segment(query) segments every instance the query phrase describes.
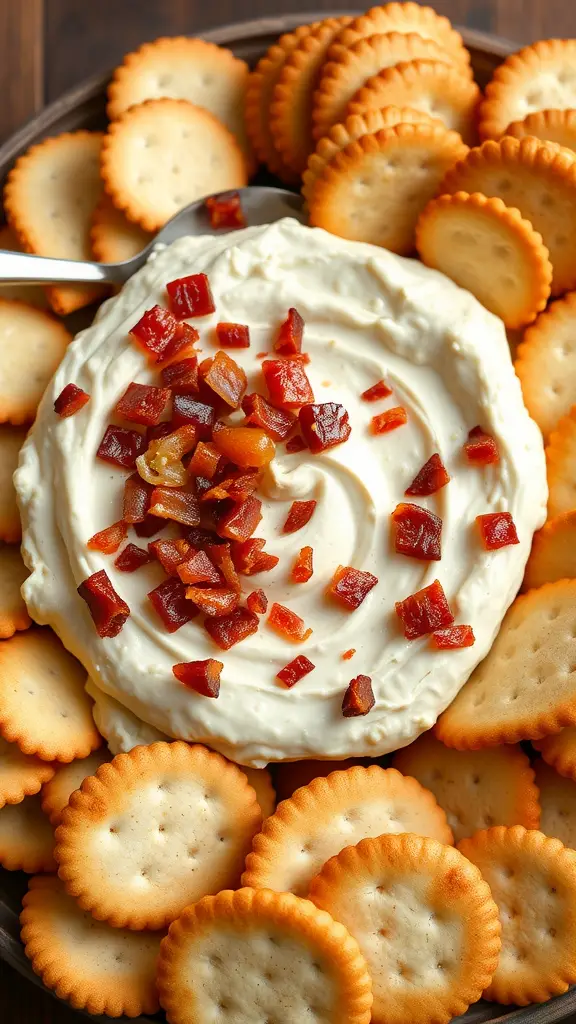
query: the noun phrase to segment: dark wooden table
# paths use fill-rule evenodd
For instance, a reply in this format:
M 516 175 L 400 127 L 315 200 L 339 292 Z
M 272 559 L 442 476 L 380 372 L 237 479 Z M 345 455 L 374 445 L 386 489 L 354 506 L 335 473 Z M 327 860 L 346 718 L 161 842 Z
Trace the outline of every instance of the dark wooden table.
M 349 9 L 355 6 L 354 0 L 256 0 L 150 0 L 0 0 L 0 142 L 46 104 L 83 79 L 98 71 L 114 65 L 124 53 L 145 40 L 164 34 L 194 33 L 229 22 L 269 15 L 311 9 Z M 553 36 L 576 36 L 576 3 L 572 0 L 429 0 L 439 12 L 448 16 L 457 24 L 500 35 L 522 43 Z M 78 1024 L 77 1015 L 21 979 L 5 965 L 0 962 L 0 1023 L 8 1024 Z

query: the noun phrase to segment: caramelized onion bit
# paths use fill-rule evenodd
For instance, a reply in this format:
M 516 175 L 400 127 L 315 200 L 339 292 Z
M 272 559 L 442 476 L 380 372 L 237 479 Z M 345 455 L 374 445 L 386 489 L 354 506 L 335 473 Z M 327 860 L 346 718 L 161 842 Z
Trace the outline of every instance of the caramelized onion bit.
M 198 610 L 193 603 L 186 599 L 186 587 L 179 579 L 171 578 L 165 580 L 147 595 L 154 609 L 162 621 L 167 631 L 172 634 L 199 614 Z
M 412 640 L 452 625 L 454 618 L 442 587 L 439 581 L 435 580 L 432 584 L 399 602 L 395 606 L 396 612 L 402 623 L 405 638 Z
M 87 604 L 98 634 L 102 638 L 113 638 L 119 634 L 130 614 L 130 610 L 127 604 L 116 592 L 105 570 L 100 570 L 83 581 L 77 589 L 78 593 Z
M 223 663 L 213 659 L 175 664 L 172 669 L 174 676 L 185 686 L 206 697 L 217 698 L 220 690 L 220 678 L 223 667 Z
M 139 475 L 148 483 L 156 486 L 173 487 L 182 487 L 189 480 L 189 473 L 182 461 L 183 456 L 193 449 L 197 440 L 196 428 L 192 425 L 188 424 L 177 429 L 166 436 L 150 442 L 146 452 L 138 458 L 136 463 Z
M 284 356 L 288 356 L 300 353 L 302 346 L 303 334 L 305 323 L 303 318 L 295 308 L 291 307 L 288 312 L 287 318 L 280 327 L 274 346 L 275 351 Z
M 209 315 L 215 311 L 215 306 L 207 275 L 199 273 L 169 282 L 166 286 L 172 313 L 180 320 L 189 318 Z
M 144 565 L 152 561 L 152 555 L 146 550 L 130 542 L 126 546 L 114 561 L 114 565 L 119 571 L 132 573 Z
M 300 654 L 277 673 L 277 677 L 285 684 L 287 688 L 291 688 L 305 676 L 315 669 L 315 665 L 305 656 Z
M 364 600 L 368 594 L 378 582 L 378 578 L 368 572 L 349 567 L 338 566 L 327 592 L 329 596 L 333 597 L 349 610 L 356 610 Z
M 90 401 L 90 395 L 72 383 L 68 383 L 54 402 L 54 410 L 57 415 L 62 418 L 66 418 L 75 414 Z
M 212 639 L 221 649 L 226 650 L 257 632 L 259 625 L 258 616 L 246 608 L 237 608 L 228 615 L 217 617 L 206 617 L 204 627 Z
M 312 499 L 303 501 L 299 500 L 295 500 L 292 504 L 282 530 L 283 533 L 292 533 L 298 531 L 309 522 L 316 508 L 317 501 Z
M 92 550 L 97 550 L 107 554 L 115 553 L 126 538 L 127 534 L 127 524 L 122 520 L 96 533 L 87 541 L 87 547 Z
M 312 633 L 312 628 L 307 628 L 302 618 L 292 611 L 279 603 L 274 603 L 270 611 L 267 621 L 268 625 L 286 639 L 292 642 L 299 643 L 305 641 Z
M 375 703 L 375 699 L 373 694 L 371 678 L 365 675 L 360 675 L 351 680 L 344 695 L 342 706 L 342 713 L 344 717 L 354 717 L 366 715 L 371 710 Z
M 348 411 L 341 404 L 329 402 L 329 403 L 306 405 L 299 411 L 299 422 L 305 442 L 314 455 L 345 442 L 351 434 Z

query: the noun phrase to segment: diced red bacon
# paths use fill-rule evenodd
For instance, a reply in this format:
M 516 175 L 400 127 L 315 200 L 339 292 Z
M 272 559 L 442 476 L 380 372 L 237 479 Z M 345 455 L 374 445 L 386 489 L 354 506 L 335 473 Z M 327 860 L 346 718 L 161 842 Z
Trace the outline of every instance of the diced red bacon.
M 500 459 L 499 449 L 496 441 L 493 436 L 483 430 L 479 425 L 471 429 L 468 436 L 468 440 L 464 445 L 464 450 L 467 460 L 474 465 L 480 466 L 494 464 L 498 463 Z
M 119 571 L 131 573 L 152 561 L 152 556 L 149 551 L 139 547 L 133 543 L 129 543 L 115 559 L 114 564 Z
M 172 424 L 166 420 L 155 425 L 147 427 L 145 434 L 148 447 L 153 441 L 158 441 L 170 435 L 173 431 Z
M 468 625 L 457 625 L 444 629 L 435 631 L 430 638 L 431 646 L 436 649 L 441 650 L 460 649 L 472 646 L 475 642 L 475 637 L 472 627 Z
M 145 453 L 137 459 L 136 465 L 140 476 L 148 483 L 155 486 L 174 487 L 182 487 L 188 482 L 189 473 L 182 460 L 184 456 L 195 447 L 197 438 L 197 430 L 192 424 L 188 424 L 157 440 L 151 441 Z
M 268 625 L 277 632 L 285 639 L 295 643 L 299 643 L 305 641 L 312 633 L 312 629 L 306 627 L 303 619 L 295 613 L 286 607 L 278 603 L 274 603 L 271 608 L 267 621 Z
M 179 323 L 170 311 L 157 305 L 145 312 L 140 321 L 132 327 L 130 334 L 138 346 L 144 350 L 150 362 L 159 364 L 167 363 L 191 350 L 199 338 L 198 331 L 189 325 Z
M 239 603 L 239 595 L 229 588 L 209 588 L 202 586 L 188 586 L 186 592 L 187 599 L 195 604 L 204 615 L 215 617 L 227 615 L 235 610 Z
M 277 677 L 285 684 L 287 688 L 291 688 L 305 676 L 315 669 L 315 665 L 305 656 L 300 654 L 277 673 Z
M 66 418 L 75 414 L 90 401 L 90 396 L 82 389 L 72 383 L 68 383 L 63 389 L 54 402 L 54 410 L 57 415 L 62 418 Z
M 194 476 L 202 476 L 210 480 L 215 476 L 220 467 L 224 464 L 224 460 L 221 454 L 212 442 L 199 441 L 194 451 L 194 453 L 188 465 L 189 472 Z
M 149 538 L 162 531 L 168 526 L 168 520 L 162 519 L 156 516 L 147 514 L 143 522 L 134 523 L 134 529 L 138 537 L 145 538 Z
M 368 594 L 378 582 L 378 578 L 368 572 L 350 567 L 339 566 L 334 574 L 332 581 L 327 591 L 328 595 L 336 600 L 348 610 L 356 610 L 362 603 Z
M 224 582 L 222 575 L 207 555 L 205 551 L 200 550 L 192 553 L 183 562 L 178 565 L 177 570 L 178 575 L 183 582 L 190 585 L 201 584 L 208 584 L 214 587 L 222 586 Z
M 200 524 L 200 514 L 198 501 L 194 492 L 187 488 L 174 488 L 158 487 L 153 490 L 151 498 L 150 514 L 166 519 L 169 519 L 187 526 L 195 526 Z
M 214 432 L 213 441 L 217 449 L 230 461 L 241 468 L 261 468 L 265 466 L 273 459 L 275 452 L 275 444 L 265 431 L 255 427 L 235 426 L 222 426 Z
M 205 205 L 208 212 L 210 224 L 213 229 L 225 228 L 232 230 L 246 227 L 247 223 L 242 209 L 239 191 L 229 191 L 217 195 L 208 197 L 205 201 Z
M 134 469 L 137 458 L 145 452 L 147 445 L 145 436 L 137 431 L 113 425 L 109 425 L 106 430 L 97 450 L 96 457 L 101 460 L 123 468 Z
M 359 675 L 351 680 L 349 685 L 344 695 L 342 706 L 342 713 L 344 717 L 352 717 L 363 716 L 369 713 L 375 703 L 371 678 L 365 675 Z
M 215 306 L 208 278 L 204 273 L 198 273 L 174 280 L 166 285 L 171 311 L 178 320 L 209 315 L 215 311 Z
M 220 691 L 220 677 L 224 664 L 214 659 L 205 659 L 207 660 L 175 664 L 172 669 L 175 678 L 189 689 L 193 690 L 201 695 L 212 698 L 217 698 Z
M 288 436 L 296 421 L 296 417 L 290 412 L 275 407 L 260 395 L 253 393 L 244 397 L 242 401 L 242 408 L 246 415 L 246 423 L 262 429 L 272 438 L 276 441 L 284 440 Z
M 223 650 L 227 650 L 256 632 L 259 627 L 259 620 L 257 615 L 247 609 L 239 607 L 229 614 L 221 617 L 206 617 L 204 627 L 214 642 Z
M 310 500 L 295 500 L 291 506 L 286 520 L 282 529 L 282 533 L 292 533 L 297 531 L 304 527 L 310 520 L 314 512 L 317 505 L 317 501 L 312 499 Z
M 205 383 L 229 406 L 233 409 L 239 408 L 247 385 L 247 379 L 245 371 L 224 351 L 218 351 L 212 360 L 207 372 L 204 376 Z
M 270 401 L 275 405 L 287 408 L 298 408 L 303 405 L 314 402 L 314 394 L 302 362 L 298 360 L 287 359 L 263 360 L 262 369 L 266 385 L 268 389 Z
M 238 501 L 244 501 L 255 491 L 261 479 L 261 472 L 248 470 L 246 471 L 236 471 L 213 486 L 203 495 L 202 501 L 220 501 L 230 499 Z
M 231 556 L 231 549 L 229 543 L 209 543 L 205 545 L 206 553 L 221 574 L 228 588 L 239 594 L 241 591 L 241 585 L 240 580 Z
M 292 438 L 286 442 L 286 452 L 289 454 L 295 454 L 307 449 L 307 445 L 303 439 L 300 435 L 297 435 Z
M 279 561 L 279 557 L 265 552 L 263 552 L 256 557 L 250 569 L 245 572 L 245 575 L 255 575 L 264 572 L 270 571 L 275 568 Z
M 203 548 L 207 545 L 212 544 L 217 544 L 224 547 L 225 542 L 220 540 L 214 531 L 201 527 L 195 527 L 189 529 L 184 532 L 185 537 L 194 548 Z
M 106 554 L 111 554 L 115 553 L 126 538 L 127 534 L 127 525 L 122 519 L 109 527 L 98 532 L 89 539 L 87 543 L 87 547 L 92 550 L 96 550 Z
M 262 518 L 261 508 L 263 503 L 252 495 L 241 502 L 235 502 L 232 508 L 222 516 L 219 522 L 217 531 L 220 536 L 233 541 L 244 541 L 251 537 Z
M 216 334 L 219 345 L 224 348 L 248 348 L 250 345 L 250 337 L 249 326 L 235 323 L 221 322 L 216 325 Z
M 426 561 L 441 560 L 442 519 L 426 508 L 410 503 L 400 503 L 393 512 L 391 518 L 396 527 L 395 534 L 395 552 L 411 557 Z
M 395 605 L 396 612 L 402 623 L 405 638 L 411 640 L 450 626 L 455 621 L 440 581 L 436 580 L 431 584 Z
M 164 540 L 160 539 L 149 543 L 149 551 L 153 557 L 157 559 L 165 573 L 169 576 L 178 576 L 178 567 L 191 555 L 191 546 L 187 540 L 183 539 L 176 539 Z
M 150 506 L 150 500 L 153 488 L 151 485 L 142 480 L 139 474 L 135 473 L 128 477 L 124 484 L 123 507 L 123 518 L 126 523 L 132 524 L 144 522 Z
M 309 581 L 313 574 L 313 550 L 311 546 L 306 546 L 301 548 L 292 569 L 291 578 L 294 583 L 304 583 Z
M 161 374 L 162 382 L 165 388 L 169 388 L 175 391 L 180 391 L 188 393 L 197 393 L 198 389 L 198 360 L 196 356 L 189 356 L 189 357 L 173 362 L 161 370 Z
M 304 328 L 305 324 L 304 319 L 294 307 L 290 307 L 287 318 L 281 326 L 274 344 L 275 351 L 284 356 L 290 356 L 301 352 Z
M 349 649 L 345 651 L 341 654 L 342 660 L 346 661 L 351 659 L 354 655 L 356 653 L 356 649 Z
M 393 393 L 391 388 L 386 384 L 386 382 L 382 379 L 361 393 L 361 399 L 367 402 L 374 402 L 388 397 Z
M 406 496 L 427 496 L 437 492 L 442 488 L 450 481 L 450 477 L 446 470 L 439 454 L 435 452 L 419 471 L 405 492 Z
M 198 608 L 186 598 L 186 587 L 179 579 L 171 577 L 165 580 L 147 595 L 155 611 L 162 621 L 168 633 L 175 632 L 198 615 Z
M 213 406 L 200 401 L 192 395 L 178 392 L 173 394 L 173 410 L 172 423 L 174 428 L 179 428 L 185 425 L 190 425 L 195 427 L 198 440 L 211 441 L 213 428 L 216 421 L 216 410 Z
M 343 406 L 337 403 L 329 402 L 328 403 L 307 405 L 300 409 L 299 416 L 299 422 L 303 437 L 312 454 L 318 454 L 344 442 L 349 438 L 351 431 L 348 412 Z
M 240 543 L 233 543 L 231 546 L 231 556 L 237 572 L 244 574 L 251 568 L 254 562 L 264 549 L 266 542 L 263 538 L 252 538 Z
M 119 634 L 130 614 L 129 606 L 116 592 L 105 570 L 100 570 L 89 577 L 80 584 L 76 591 L 86 603 L 100 638 L 113 638 Z
M 496 550 L 506 546 L 518 544 L 519 540 L 515 524 L 511 514 L 507 512 L 497 512 L 477 516 L 476 521 L 478 525 L 482 542 L 486 550 Z
M 408 418 L 406 411 L 403 407 L 394 407 L 372 418 L 371 423 L 371 432 L 376 435 L 387 433 L 407 423 Z
M 266 612 L 268 605 L 268 600 L 263 589 L 257 589 L 249 594 L 246 599 L 246 603 L 249 610 L 254 613 L 260 615 Z
M 116 416 L 125 420 L 143 425 L 157 425 L 171 397 L 170 389 L 139 384 L 132 382 L 116 405 L 114 412 Z

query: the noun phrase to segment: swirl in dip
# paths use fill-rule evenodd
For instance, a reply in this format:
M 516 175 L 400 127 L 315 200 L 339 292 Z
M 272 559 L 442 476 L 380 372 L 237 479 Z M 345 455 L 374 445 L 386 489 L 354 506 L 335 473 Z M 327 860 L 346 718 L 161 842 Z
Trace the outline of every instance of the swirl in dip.
M 51 626 L 87 669 L 95 697 L 101 690 L 146 724 L 170 736 L 201 741 L 244 764 L 313 757 L 376 756 L 406 744 L 433 724 L 488 650 L 521 581 L 534 530 L 544 523 L 547 492 L 542 439 L 524 407 L 502 323 L 442 275 L 370 245 L 348 242 L 289 220 L 218 237 L 186 237 L 159 251 L 98 314 L 94 325 L 75 338 L 45 395 L 15 476 L 24 529 L 23 554 L 31 573 L 23 592 L 34 620 Z M 317 402 L 340 402 L 348 412 L 352 431 L 348 441 L 319 455 L 289 454 L 280 442 L 261 488 L 263 519 L 255 532 L 280 560 L 274 571 L 242 579 L 245 593 L 262 586 L 268 598 L 294 610 L 314 632 L 297 646 L 270 630 L 263 615 L 258 632 L 224 653 L 216 648 L 198 618 L 169 635 L 145 595 L 165 577 L 156 562 L 129 574 L 116 571 L 113 557 L 86 548 L 90 536 L 119 519 L 126 473 L 94 458 L 115 404 L 131 382 L 159 383 L 159 375 L 129 338 L 129 330 L 153 304 L 167 305 L 165 285 L 173 279 L 200 272 L 208 274 L 217 313 L 192 321 L 199 331 L 202 356 L 215 353 L 214 328 L 218 320 L 250 325 L 251 347 L 230 353 L 248 374 L 248 390 L 266 394 L 258 353 L 269 350 L 289 307 L 296 307 L 305 320 L 304 349 L 312 359 L 306 368 Z M 457 623 L 473 626 L 475 646 L 457 650 L 434 651 L 428 638 L 405 640 L 393 605 L 437 579 L 441 581 Z M 432 509 L 443 520 L 442 561 L 425 562 L 394 553 L 390 512 L 405 499 Z M 120 634 L 101 640 L 76 587 L 102 568 L 132 612 Z M 370 571 L 379 581 L 356 611 L 346 611 L 324 594 L 339 564 Z M 172 672 L 173 664 L 212 657 L 224 662 L 219 699 L 205 698 L 178 683 Z M 510 511 L 521 542 L 494 552 L 483 549 L 475 522 L 479 513 Z M 404 499 L 404 491 L 429 457 L 439 451 L 452 481 L 431 497 Z M 371 677 L 376 705 L 364 717 L 342 717 L 342 697 L 350 680 L 361 673 Z M 462 454 L 468 431 L 479 424 L 497 440 L 500 463 L 476 468 Z M 53 402 L 69 381 L 84 389 L 92 399 L 77 415 L 61 420 L 53 412 Z M 293 535 L 280 532 L 293 499 L 312 499 L 319 502 L 309 524 Z M 372 416 L 398 404 L 408 411 L 408 424 L 378 437 L 368 430 Z M 298 654 L 306 654 L 316 668 L 288 690 L 275 675 Z M 290 583 L 290 571 L 300 547 L 313 546 L 314 575 L 307 584 Z M 390 398 L 369 405 L 359 395 L 383 377 L 395 391 Z M 354 648 L 353 660 L 342 660 L 343 651 Z M 107 703 L 108 730 L 115 705 Z

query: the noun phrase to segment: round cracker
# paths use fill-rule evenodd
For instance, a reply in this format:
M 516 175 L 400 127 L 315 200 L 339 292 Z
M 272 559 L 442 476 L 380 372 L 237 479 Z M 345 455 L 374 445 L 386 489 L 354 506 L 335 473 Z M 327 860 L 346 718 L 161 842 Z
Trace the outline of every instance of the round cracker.
M 79 789 L 84 779 L 95 774 L 101 765 L 110 761 L 113 755 L 104 747 L 83 758 L 75 760 L 67 764 L 55 764 L 53 776 L 42 789 L 42 809 L 54 827 L 60 824 L 62 812 L 67 805 L 72 793 Z
M 576 40 L 552 39 L 537 42 L 509 56 L 496 70 L 491 81 L 486 88 L 485 97 L 479 108 L 479 130 L 482 139 L 498 139 L 505 131 L 507 126 L 533 112 L 551 109 L 569 109 L 576 106 L 576 78 L 573 73 L 576 60 Z
M 545 762 L 555 769 L 561 775 L 576 781 L 576 727 L 568 727 L 553 735 L 547 736 L 537 741 L 533 741 L 533 745 L 540 751 Z
M 32 795 L 27 797 L 17 804 L 6 804 L 0 810 L 0 866 L 11 871 L 24 871 L 32 874 L 40 872 L 55 872 L 56 866 L 53 854 L 54 848 L 54 835 L 53 830 L 41 809 L 40 795 Z
M 0 283 L 0 298 L 16 299 L 43 309 L 47 308 L 47 300 L 45 290 L 41 285 L 25 285 Z M 16 252 L 22 252 L 22 248 L 13 230 L 7 224 L 0 227 L 0 249 Z
M 63 324 L 48 312 L 20 301 L 0 298 L 0 422 L 8 421 L 14 424 L 29 423 L 34 419 L 39 402 L 46 387 L 63 357 L 71 338 L 70 334 Z
M 43 785 L 51 780 L 56 772 L 54 766 L 37 758 L 25 755 L 17 745 L 0 738 L 0 808 L 7 804 L 19 804 L 25 797 L 37 794 Z
M 268 817 L 275 812 L 276 800 L 276 793 L 272 782 L 272 778 L 269 770 L 265 768 L 259 769 L 238 765 L 247 777 L 249 783 L 255 791 L 258 802 L 262 812 L 263 819 Z
M 440 717 L 435 727 L 437 736 L 448 746 L 465 750 L 544 737 L 576 722 L 576 580 L 562 580 L 531 591 L 515 600 L 504 619 L 499 633 L 488 655 L 476 669 L 450 706 Z
M 541 808 L 541 821 L 540 830 L 547 836 L 559 839 L 564 845 L 572 849 L 576 848 L 576 786 L 575 782 L 560 775 L 542 759 L 538 759 L 534 764 L 535 776 L 539 791 Z
M 27 429 L 1 425 L 0 430 L 0 540 L 13 544 L 21 539 L 21 522 L 16 500 L 16 494 L 13 482 L 13 475 L 17 468 L 20 450 L 26 438 Z
M 549 490 L 548 505 L 548 516 L 553 518 L 576 508 L 576 404 L 566 416 L 562 417 L 554 430 L 550 434 L 546 450 L 547 476 Z
M 348 758 L 341 760 L 326 760 L 306 759 L 293 762 L 282 762 L 274 765 L 274 783 L 278 801 L 284 800 L 292 796 L 296 789 L 308 785 L 314 778 L 325 777 L 335 771 L 343 771 L 358 765 L 368 767 L 371 762 L 366 759 L 358 758 Z
M 22 559 L 19 548 L 15 546 L 8 546 L 0 543 L 0 639 L 10 638 L 16 632 L 28 629 L 32 623 L 21 594 L 21 587 L 28 575 L 28 571 Z
M 527 330 L 516 354 L 515 371 L 521 383 L 525 405 L 546 438 L 557 425 L 562 434 L 562 449 L 569 459 L 571 430 L 566 425 L 561 427 L 559 421 L 569 413 L 576 400 L 576 293 L 571 293 L 550 305 Z
M 84 1010 L 91 1014 L 134 1017 L 144 1013 L 153 1014 L 160 1009 L 155 983 L 155 971 L 162 934 L 114 929 L 103 923 L 97 922 L 87 913 L 82 911 L 66 892 L 62 882 L 55 876 L 30 878 L 20 917 L 22 942 L 35 972 L 47 987 L 78 1010 Z
M 553 270 L 541 237 L 517 209 L 508 207 L 498 198 L 489 199 L 479 193 L 459 192 L 453 195 L 444 195 L 431 201 L 422 213 L 416 227 L 416 246 L 421 259 L 427 265 L 442 272 L 461 287 L 467 289 L 489 310 L 502 319 L 506 327 L 514 329 L 532 322 L 545 307 L 549 297 Z
M 369 79 L 363 87 L 354 95 L 347 109 L 348 114 L 364 114 L 368 110 L 392 105 L 413 107 L 441 120 L 447 128 L 459 133 L 466 143 L 472 144 L 476 137 L 475 121 L 476 109 L 480 94 L 478 86 L 449 64 L 428 60 L 414 60 L 386 69 Z
M 547 521 L 543 527 L 534 534 L 533 542 L 524 577 L 523 589 L 540 587 L 544 584 L 568 578 L 576 578 L 576 510 L 559 515 Z
M 145 231 L 138 225 L 128 221 L 122 212 L 116 208 L 108 196 L 103 196 L 93 213 L 91 232 L 91 245 L 94 258 L 101 262 L 108 263 L 122 262 L 130 259 L 139 253 L 149 244 L 153 237 L 151 233 Z
M 110 125 L 103 142 L 101 171 L 105 187 L 116 207 L 124 212 L 128 219 L 138 224 L 146 231 L 155 232 L 182 208 L 208 194 L 243 187 L 247 184 L 247 168 L 243 154 L 234 136 L 213 114 L 184 100 L 165 99 L 146 101 L 129 109 Z
M 552 142 L 576 152 L 576 110 L 571 109 L 563 110 L 553 109 L 538 111 L 530 114 L 522 120 L 515 121 L 507 127 L 505 134 L 518 138 L 532 136 L 544 141 Z
M 99 768 L 95 775 L 84 780 L 80 790 L 72 794 L 56 833 L 56 859 L 68 892 L 98 920 L 106 920 L 115 927 L 160 929 L 176 918 L 187 905 L 206 895 L 237 884 L 250 843 L 262 820 L 255 792 L 239 768 L 203 746 L 161 742 L 137 747 Z
M 479 871 L 456 850 L 431 839 L 412 835 L 380 836 L 349 847 L 327 862 L 309 887 L 311 900 L 344 924 L 364 952 L 373 981 L 372 1024 L 406 1024 L 411 1021 L 426 1022 L 448 1021 L 478 1000 L 496 968 L 500 947 L 500 927 L 497 908 Z
M 460 137 L 456 132 L 424 124 L 399 124 L 358 139 L 336 155 L 317 180 L 309 203 L 310 223 L 342 237 L 383 246 L 400 255 L 410 254 L 414 249 L 416 223 L 420 214 L 430 199 L 435 195 L 447 169 L 467 151 Z
M 499 910 L 502 927 L 502 950 L 492 981 L 484 994 L 487 999 L 506 1004 L 526 1005 L 533 1002 L 542 1002 L 567 990 L 576 980 L 576 852 L 567 849 L 556 839 L 549 838 L 537 831 L 528 831 L 519 825 L 509 828 L 498 826 L 459 842 L 458 848 L 472 863 L 477 865 L 488 884 Z
M 403 774 L 414 777 L 433 794 L 444 811 L 456 842 L 480 829 L 499 824 L 509 825 L 520 824 L 528 828 L 538 828 L 540 813 L 538 794 L 529 760 L 520 747 L 512 745 L 477 751 L 459 751 L 446 747 L 429 732 L 395 754 L 393 764 Z
M 449 171 L 441 185 L 441 191 L 452 194 L 461 191 L 470 193 L 479 192 L 489 197 L 500 197 L 508 206 L 516 207 L 540 234 L 548 251 L 553 268 L 552 293 L 556 295 L 576 285 L 576 263 L 573 258 L 573 238 L 576 231 L 576 155 L 555 145 L 533 138 L 515 139 L 506 136 L 500 142 L 488 141 L 473 150 Z
M 76 758 L 84 757 L 101 745 L 101 738 L 95 727 L 91 712 L 91 703 L 84 690 L 86 674 L 79 662 L 66 650 L 53 632 L 47 628 L 34 628 L 0 643 L 0 733 L 8 742 L 16 742 L 26 754 L 34 754 L 44 760 L 69 762 Z
M 311 880 L 326 861 L 345 847 L 367 837 L 388 833 L 409 832 L 430 836 L 450 845 L 453 838 L 444 813 L 432 795 L 414 779 L 404 777 L 394 769 L 384 769 L 372 764 L 368 769 L 357 766 L 315 779 L 278 805 L 275 813 L 263 823 L 261 832 L 254 838 L 253 849 L 247 858 L 242 883 L 253 887 L 306 894 Z

